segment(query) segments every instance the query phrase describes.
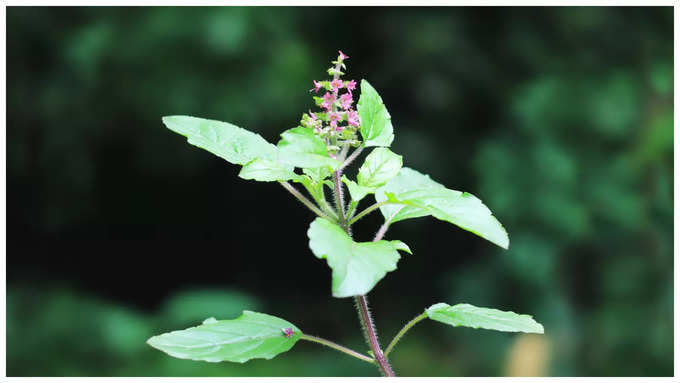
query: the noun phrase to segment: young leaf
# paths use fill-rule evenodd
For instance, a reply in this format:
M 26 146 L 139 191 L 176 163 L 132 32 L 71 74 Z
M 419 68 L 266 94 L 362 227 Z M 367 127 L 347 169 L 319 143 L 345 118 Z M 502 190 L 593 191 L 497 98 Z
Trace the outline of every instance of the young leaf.
M 227 361 L 243 363 L 251 359 L 258 358 L 270 359 L 279 354 L 288 350 L 299 340 L 302 333 L 296 326 L 282 319 L 265 314 L 248 311 L 243 311 L 241 316 L 232 320 L 216 320 L 210 317 L 200 325 L 179 331 L 175 331 L 152 337 L 146 343 L 176 358 L 216 362 Z M 293 334 L 286 334 L 285 329 L 291 329 Z
M 509 238 L 504 228 L 487 207 L 477 198 L 471 194 L 449 189 L 434 181 L 429 177 L 409 168 L 402 168 L 398 175 L 375 192 L 376 201 L 381 202 L 389 200 L 407 205 L 400 210 L 401 206 L 389 204 L 379 207 L 385 218 L 395 222 L 406 219 L 431 215 L 438 219 L 449 222 L 482 237 L 499 246 L 507 249 L 509 244 Z
M 373 187 L 364 187 L 349 179 L 344 175 L 343 175 L 341 179 L 343 183 L 347 186 L 352 200 L 357 202 L 364 198 L 368 194 L 374 193 L 377 188 Z
M 399 250 L 411 252 L 407 245 L 399 241 L 355 242 L 337 225 L 323 218 L 318 218 L 313 221 L 308 230 L 309 244 L 310 248 L 316 257 L 320 259 L 326 259 L 329 266 L 332 270 L 332 293 L 334 297 L 340 298 L 366 294 L 385 276 L 387 272 L 395 270 L 397 262 L 400 257 Z
M 359 170 L 357 178 L 358 185 L 365 187 L 371 187 L 376 188 L 383 185 L 398 174 L 402 166 L 402 156 L 396 154 L 386 148 L 380 147 L 373 150 L 366 158 Z
M 357 110 L 361 120 L 360 130 L 364 141 L 364 145 L 368 147 L 375 146 L 390 146 L 394 138 L 390 115 L 387 110 L 381 98 L 376 91 L 366 80 L 361 80 L 361 94 L 357 106 Z
M 305 168 L 311 168 L 330 167 L 335 170 L 340 164 L 340 161 L 330 157 L 325 144 L 319 137 L 314 134 L 312 128 L 297 127 L 287 130 L 281 134 L 282 138 L 278 144 L 281 161 L 296 167 Z
M 262 158 L 276 161 L 277 155 L 277 148 L 259 135 L 231 124 L 223 122 L 187 116 L 165 116 L 162 120 L 168 129 L 187 137 L 189 143 L 206 150 L 234 164 L 244 165 L 256 158 Z
M 469 304 L 459 304 L 452 306 L 445 303 L 438 303 L 426 309 L 426 314 L 430 319 L 454 326 L 461 326 L 475 328 L 479 328 L 509 332 L 544 333 L 543 326 L 537 322 L 529 315 L 522 315 L 511 312 L 488 308 L 475 307 Z
M 295 173 L 292 166 L 288 166 L 276 161 L 261 158 L 257 158 L 249 162 L 243 166 L 238 176 L 247 180 L 265 181 L 265 182 L 294 180 L 301 176 Z

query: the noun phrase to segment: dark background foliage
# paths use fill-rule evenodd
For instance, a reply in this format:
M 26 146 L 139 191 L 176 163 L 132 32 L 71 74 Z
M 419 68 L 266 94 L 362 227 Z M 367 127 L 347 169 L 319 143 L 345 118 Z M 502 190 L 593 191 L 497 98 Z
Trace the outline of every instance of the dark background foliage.
M 340 49 L 349 55 L 348 78 L 368 78 L 382 96 L 392 116 L 396 137 L 392 150 L 405 156 L 405 165 L 421 170 L 451 188 L 468 191 L 483 199 L 510 232 L 511 246 L 506 252 L 469 233 L 428 217 L 394 224 L 387 238 L 404 240 L 414 251 L 369 294 L 383 343 L 388 341 L 403 323 L 434 302 L 467 303 L 533 314 L 547 329 L 543 337 L 421 324 L 408 334 L 391 358 L 397 374 L 414 376 L 505 375 L 671 375 L 673 370 L 673 196 L 673 37 L 673 8 L 105 8 L 9 8 L 7 14 L 7 373 L 11 375 L 175 376 L 376 375 L 375 368 L 315 345 L 302 343 L 272 361 L 212 364 L 172 359 L 143 343 L 151 335 L 192 325 L 210 316 L 226 320 L 249 308 L 283 317 L 308 331 L 366 351 L 351 300 L 331 298 L 329 268 L 309 252 L 305 232 L 313 216 L 276 184 L 250 182 L 237 178 L 239 168 L 193 146 L 161 125 L 161 115 L 184 114 L 228 121 L 259 133 L 272 142 L 313 105 L 308 91 Z M 377 213 L 356 226 L 357 239 L 367 240 L 381 221 Z

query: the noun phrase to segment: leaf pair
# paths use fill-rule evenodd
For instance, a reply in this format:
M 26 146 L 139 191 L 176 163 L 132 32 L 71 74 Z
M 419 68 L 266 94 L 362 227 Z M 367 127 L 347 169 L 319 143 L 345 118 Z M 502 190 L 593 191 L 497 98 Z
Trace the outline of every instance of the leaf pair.
M 217 320 L 211 317 L 198 326 L 179 331 L 174 331 L 150 338 L 148 344 L 177 358 L 215 362 L 226 361 L 242 363 L 255 358 L 270 359 L 292 348 L 305 335 L 296 326 L 282 319 L 270 315 L 248 311 L 244 311 L 240 317 L 232 320 Z M 468 304 L 460 304 L 453 306 L 440 302 L 426 309 L 423 316 L 455 327 L 460 326 L 514 332 L 543 333 L 543 327 L 529 316 L 493 309 L 476 307 Z
M 283 132 L 277 146 L 272 145 L 259 135 L 229 123 L 187 116 L 163 116 L 163 123 L 171 130 L 187 137 L 189 143 L 206 150 L 234 164 L 244 165 L 239 175 L 241 178 L 265 182 L 294 180 L 299 182 L 301 177 L 294 172 L 295 167 L 306 169 L 336 169 L 341 165 L 340 161 L 330 157 L 324 142 L 313 132 L 312 128 L 296 127 Z M 360 130 L 363 137 L 365 146 L 389 146 L 394 137 L 389 114 L 376 91 L 368 82 L 362 79 L 361 86 L 362 93 L 357 107 L 359 115 L 364 123 Z

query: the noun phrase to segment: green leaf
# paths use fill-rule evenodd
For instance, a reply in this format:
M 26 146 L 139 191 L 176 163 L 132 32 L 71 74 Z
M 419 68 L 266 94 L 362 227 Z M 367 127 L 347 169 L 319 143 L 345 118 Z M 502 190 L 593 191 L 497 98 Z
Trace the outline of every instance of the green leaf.
M 468 193 L 448 189 L 442 185 L 434 181 L 428 176 L 409 168 L 402 168 L 398 175 L 375 192 L 376 201 L 381 202 L 388 200 L 400 203 L 406 206 L 390 204 L 379 207 L 386 220 L 395 222 L 406 219 L 431 215 L 438 219 L 449 222 L 473 233 L 507 250 L 509 243 L 509 238 L 504 228 L 487 207 L 476 197 Z
M 301 168 L 311 168 L 330 167 L 335 170 L 341 163 L 339 161 L 330 157 L 325 144 L 319 137 L 315 135 L 312 128 L 297 127 L 287 130 L 281 134 L 282 138 L 278 144 L 281 161 L 290 165 Z
M 357 178 L 358 185 L 365 187 L 371 187 L 376 188 L 382 186 L 387 182 L 398 174 L 402 166 L 402 156 L 395 154 L 387 148 L 380 147 L 375 149 L 367 156 L 359 170 Z
M 308 230 L 309 244 L 310 248 L 316 257 L 320 259 L 326 259 L 329 266 L 332 270 L 332 293 L 334 297 L 340 298 L 366 294 L 385 276 L 387 272 L 395 270 L 400 257 L 399 250 L 411 253 L 407 245 L 399 241 L 355 242 L 337 225 L 323 218 L 318 218 L 313 221 Z
M 168 129 L 187 137 L 189 143 L 209 151 L 231 163 L 243 165 L 257 158 L 276 160 L 277 156 L 277 148 L 259 135 L 231 124 L 223 122 L 187 116 L 165 116 L 162 120 Z
M 208 317 L 201 325 L 184 330 L 170 332 L 150 338 L 146 343 L 176 358 L 216 362 L 227 361 L 243 363 L 251 359 L 258 358 L 270 359 L 277 355 L 290 349 L 301 337 L 301 331 L 291 323 L 276 317 L 265 314 L 248 311 L 243 311 L 241 316 L 232 320 L 217 320 Z M 293 330 L 293 334 L 287 337 L 283 330 L 289 328 Z
M 274 181 L 281 181 L 294 180 L 301 176 L 295 173 L 292 166 L 285 165 L 277 161 L 268 160 L 268 159 L 257 158 L 244 165 L 238 176 L 244 179 L 269 182 Z
M 455 327 L 460 326 L 475 328 L 479 328 L 509 332 L 544 333 L 543 326 L 537 322 L 529 315 L 522 315 L 507 311 L 503 311 L 495 309 L 478 307 L 468 304 L 459 304 L 452 306 L 445 303 L 438 303 L 426 309 L 426 313 L 429 318 Z
M 341 179 L 343 183 L 347 186 L 352 200 L 357 202 L 364 198 L 366 195 L 374 193 L 377 188 L 373 187 L 366 187 L 359 185 L 355 182 L 349 179 L 344 175 L 343 175 Z
M 364 141 L 364 145 L 368 147 L 375 146 L 390 146 L 394 138 L 390 115 L 387 110 L 381 98 L 376 91 L 366 80 L 361 80 L 361 94 L 357 106 L 357 110 L 361 120 L 360 130 Z
M 314 180 L 319 181 L 323 180 L 327 178 L 331 175 L 332 171 L 331 170 L 328 166 L 323 166 L 325 167 L 313 168 L 305 168 L 303 169 L 303 173 L 309 176 Z

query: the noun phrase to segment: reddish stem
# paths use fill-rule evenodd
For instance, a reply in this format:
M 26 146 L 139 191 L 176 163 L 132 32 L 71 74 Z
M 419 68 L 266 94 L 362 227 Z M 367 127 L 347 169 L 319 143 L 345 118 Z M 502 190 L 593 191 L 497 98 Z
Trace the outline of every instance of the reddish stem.
M 359 311 L 361 321 L 364 328 L 366 337 L 374 355 L 374 357 L 383 375 L 388 377 L 392 377 L 396 376 L 383 352 L 380 347 L 376 332 L 368 307 L 367 298 L 363 295 L 355 296 L 355 300 Z

